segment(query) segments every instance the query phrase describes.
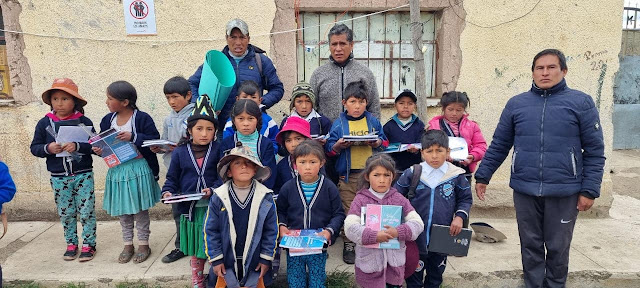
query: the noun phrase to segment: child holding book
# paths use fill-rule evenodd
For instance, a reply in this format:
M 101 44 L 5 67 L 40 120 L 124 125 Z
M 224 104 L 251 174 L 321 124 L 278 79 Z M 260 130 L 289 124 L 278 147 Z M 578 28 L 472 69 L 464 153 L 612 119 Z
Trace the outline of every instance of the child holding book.
M 250 148 L 241 144 L 227 152 L 217 165 L 218 174 L 226 182 L 214 190 L 210 200 L 204 225 L 205 249 L 206 255 L 212 267 L 210 273 L 210 287 L 215 286 L 215 281 L 224 281 L 226 286 L 231 288 L 242 287 L 264 287 L 264 283 L 270 283 L 271 279 L 270 266 L 274 256 L 278 234 L 278 224 L 276 206 L 273 199 L 272 191 L 259 182 L 270 176 L 270 169 L 262 164 Z
M 407 144 L 412 144 L 419 143 L 424 130 L 425 125 L 415 114 L 417 98 L 415 94 L 410 89 L 405 89 L 397 95 L 394 102 L 394 106 L 397 112 L 383 127 L 384 133 L 388 138 L 390 143 Z M 401 172 L 413 165 L 421 162 L 419 149 L 414 146 L 405 151 L 391 153 L 391 157 L 395 160 L 397 170 Z
M 287 235 L 291 229 L 323 229 L 319 234 L 327 239 L 329 245 L 334 242 L 341 229 L 345 216 L 337 187 L 319 171 L 325 162 L 325 154 L 321 145 L 316 141 L 308 139 L 298 145 L 293 152 L 292 157 L 295 163 L 298 175 L 289 181 L 280 189 L 277 204 L 280 235 Z M 289 287 L 297 288 L 312 287 L 324 287 L 326 278 L 325 269 L 327 254 L 326 249 L 320 254 L 306 255 L 293 257 L 287 252 L 287 279 Z
M 127 263 L 133 258 L 134 263 L 142 263 L 152 254 L 149 246 L 150 222 L 148 210 L 160 200 L 160 188 L 157 182 L 158 178 L 159 168 L 157 157 L 148 147 L 141 147 L 144 140 L 156 139 L 160 137 L 153 120 L 149 114 L 139 110 L 136 105 L 137 93 L 133 85 L 125 81 L 117 81 L 110 84 L 107 88 L 107 97 L 106 104 L 111 112 L 103 117 L 100 126 L 101 132 L 113 128 L 118 131 L 117 140 L 133 142 L 142 156 L 109 168 L 106 176 L 103 208 L 110 216 L 119 216 L 123 235 L 124 247 L 118 258 L 118 263 Z M 137 229 L 138 243 L 138 251 L 134 256 L 133 233 L 134 223 Z M 101 155 L 103 151 L 98 147 L 93 147 L 94 153 Z
M 325 146 L 327 155 L 331 157 L 337 156 L 335 167 L 340 179 L 338 185 L 344 210 L 349 211 L 350 204 L 359 189 L 357 183 L 365 166 L 366 159 L 370 157 L 375 152 L 380 152 L 389 145 L 379 120 L 365 109 L 368 102 L 369 93 L 363 81 L 349 83 L 344 90 L 342 102 L 345 109 L 333 123 L 329 138 Z M 355 244 L 345 239 L 343 250 L 343 261 L 348 264 L 353 264 L 355 260 Z M 355 142 L 345 141 L 344 136 L 365 136 L 363 135 L 376 134 L 376 140 L 363 142 Z
M 92 166 L 91 145 L 87 143 L 72 142 L 64 143 L 57 143 L 55 136 L 61 126 L 76 126 L 83 124 L 89 127 L 93 126 L 92 121 L 84 115 L 83 107 L 88 103 L 79 95 L 77 86 L 71 79 L 65 78 L 55 79 L 51 87 L 42 93 L 42 100 L 51 107 L 51 111 L 46 114 L 37 124 L 31 146 L 31 153 L 37 157 L 46 158 L 47 169 L 51 174 L 50 180 L 58 213 L 64 231 L 64 235 L 67 247 L 62 259 L 67 261 L 74 260 L 78 255 L 78 249 L 77 220 L 78 214 L 83 227 L 82 232 L 82 246 L 79 259 L 80 262 L 92 260 L 96 252 L 96 227 L 94 181 Z M 81 153 L 80 158 L 68 156 L 59 157 L 55 155 L 63 152 L 74 153 Z M 47 131 L 48 126 L 51 132 Z
M 424 287 L 439 287 L 442 282 L 442 275 L 446 267 L 447 256 L 427 250 L 430 239 L 431 225 L 436 224 L 450 226 L 450 233 L 453 237 L 461 232 L 463 220 L 468 218 L 470 209 L 473 201 L 469 183 L 464 175 L 465 170 L 446 161 L 450 151 L 448 141 L 448 136 L 442 130 L 429 130 L 423 136 L 421 142 L 422 147 L 421 154 L 423 160 L 420 164 L 421 170 L 420 181 L 416 187 L 415 195 L 409 200 L 425 224 L 424 232 L 419 235 L 416 241 L 420 255 L 420 260 L 423 265 L 412 275 L 406 279 L 407 287 L 411 288 Z M 395 185 L 396 189 L 406 197 L 409 191 L 414 172 L 413 167 L 406 169 Z

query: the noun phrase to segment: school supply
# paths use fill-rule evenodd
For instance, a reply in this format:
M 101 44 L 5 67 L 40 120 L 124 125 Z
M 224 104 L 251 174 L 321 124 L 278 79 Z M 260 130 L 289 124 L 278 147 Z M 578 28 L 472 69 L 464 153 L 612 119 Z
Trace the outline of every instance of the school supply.
M 324 229 L 304 229 L 302 230 L 289 230 L 289 233 L 283 236 L 280 242 L 280 247 L 289 249 L 289 255 L 293 257 L 297 256 L 318 254 L 322 253 L 323 248 L 327 241 L 325 237 L 318 235 Z
M 467 156 L 469 155 L 467 142 L 464 138 L 460 137 L 448 137 L 449 139 L 450 156 L 453 160 L 458 161 L 463 161 L 467 160 Z
M 141 147 L 158 146 L 162 151 L 166 152 L 170 151 L 177 146 L 177 143 L 168 140 L 160 139 L 156 139 L 152 140 L 145 140 L 141 146 Z
M 434 252 L 457 256 L 467 256 L 470 243 L 471 243 L 472 230 L 464 227 L 459 234 L 455 236 L 450 236 L 450 226 L 432 224 L 430 240 L 427 250 L 430 252 Z
M 102 157 L 109 168 L 111 168 L 120 164 L 136 158 L 142 157 L 136 147 L 132 142 L 120 140 L 116 138 L 119 132 L 115 128 L 111 128 L 89 139 L 89 143 L 94 147 L 98 147 L 102 149 L 101 157 Z
M 422 149 L 422 147 L 420 143 L 405 144 L 399 143 L 390 143 L 388 147 L 380 153 L 391 153 L 402 152 L 407 150 L 411 148 Z
M 377 134 L 378 133 L 368 133 L 370 134 L 362 135 L 344 135 L 343 138 L 345 142 L 360 142 L 373 141 L 377 141 L 379 138 Z
M 83 128 L 78 126 L 60 126 L 57 135 L 56 139 L 56 143 L 67 143 L 71 142 L 84 143 L 88 143 L 89 136 L 85 133 Z M 57 157 L 64 157 L 71 156 L 71 153 L 64 151 L 55 155 Z M 83 154 L 78 152 L 79 156 Z M 88 129 L 92 129 L 92 127 L 88 127 Z
M 364 218 L 364 225 L 372 230 L 377 231 L 385 230 L 385 225 L 396 227 L 401 224 L 402 216 L 402 206 L 392 205 L 383 205 L 369 204 L 365 207 L 361 207 L 361 222 Z M 400 244 L 397 237 L 386 242 L 366 245 L 363 246 L 368 248 L 389 249 L 400 249 Z
M 206 193 L 194 193 L 192 194 L 181 194 L 169 196 L 162 199 L 163 203 L 168 204 L 181 202 L 194 201 L 200 200 L 205 194 Z
M 79 162 L 81 161 L 82 156 L 83 155 L 76 151 L 73 152 L 73 153 L 69 153 L 64 151 L 62 151 L 68 155 L 62 156 L 58 156 L 58 154 L 56 154 L 56 157 L 62 157 L 71 156 L 71 158 L 67 158 L 67 162 L 71 162 L 73 160 Z M 56 138 L 59 136 L 51 126 L 47 126 L 45 129 L 52 137 Z M 57 140 L 56 143 L 59 143 Z

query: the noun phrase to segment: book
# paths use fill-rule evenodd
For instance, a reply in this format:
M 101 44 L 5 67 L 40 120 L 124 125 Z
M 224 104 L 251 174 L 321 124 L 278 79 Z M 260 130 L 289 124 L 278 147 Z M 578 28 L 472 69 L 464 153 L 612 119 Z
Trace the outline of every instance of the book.
M 318 235 L 324 229 L 306 229 L 302 230 L 289 230 L 289 233 L 283 236 L 280 242 L 280 247 L 289 249 L 289 256 L 297 256 L 317 254 L 322 253 L 324 245 L 327 243 L 327 239 L 322 236 Z
M 411 148 L 421 149 L 422 147 L 420 143 L 405 144 L 399 143 L 390 143 L 388 147 L 383 151 L 380 153 L 391 153 L 402 152 L 407 150 Z
M 141 157 L 141 155 L 134 144 L 132 142 L 120 140 L 115 137 L 120 132 L 113 128 L 111 128 L 89 139 L 89 143 L 94 147 L 98 147 L 102 149 L 102 157 L 109 168 L 116 166 L 120 164 L 136 158 Z
M 358 142 L 375 141 L 379 139 L 377 133 L 368 133 L 370 134 L 362 135 L 344 135 L 343 137 L 344 141 L 349 142 Z
M 192 201 L 196 201 L 202 199 L 202 197 L 206 194 L 204 193 L 192 193 L 190 194 L 179 194 L 170 196 L 162 199 L 163 203 L 167 204 L 174 203 Z
M 467 143 L 465 139 L 461 137 L 448 137 L 449 139 L 450 157 L 454 160 L 458 161 L 462 161 L 466 160 L 468 155 L 469 155 L 468 147 Z
M 89 135 L 85 132 L 84 127 L 74 126 L 68 126 L 64 125 L 58 127 L 57 133 L 55 137 L 56 139 L 56 143 L 61 143 L 59 144 L 73 142 L 83 143 L 87 143 L 89 139 Z M 64 151 L 55 155 L 57 157 L 66 157 L 72 155 L 68 152 Z M 93 128 L 90 126 L 85 126 L 90 130 Z M 79 156 L 84 154 L 78 152 Z
M 429 244 L 427 248 L 429 252 L 434 252 L 457 256 L 467 256 L 470 243 L 471 243 L 472 230 L 464 227 L 459 234 L 455 236 L 451 236 L 449 232 L 451 227 L 449 226 L 433 224 L 431 228 Z
M 157 146 L 161 147 L 159 148 L 165 152 L 166 152 L 170 151 L 177 146 L 177 143 L 168 140 L 160 139 L 156 139 L 154 140 L 145 140 L 141 146 L 142 147 Z
M 366 207 L 364 221 L 365 226 L 375 231 L 385 230 L 384 226 L 387 225 L 395 228 L 401 224 L 402 216 L 402 206 L 390 205 L 386 205 L 368 204 Z M 397 238 L 395 238 L 383 243 L 379 243 L 367 245 L 363 246 L 369 248 L 388 249 L 400 249 L 400 244 Z

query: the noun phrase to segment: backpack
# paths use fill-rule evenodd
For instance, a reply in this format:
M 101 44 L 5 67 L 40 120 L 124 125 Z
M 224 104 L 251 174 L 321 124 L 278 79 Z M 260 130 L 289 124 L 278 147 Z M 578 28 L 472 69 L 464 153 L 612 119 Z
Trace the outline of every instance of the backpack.
M 256 53 L 258 52 L 254 53 L 255 57 L 256 65 L 259 72 L 261 81 L 263 85 L 262 86 L 262 90 L 266 90 L 267 83 L 265 75 L 263 74 L 263 70 L 261 57 L 260 54 L 262 53 Z M 262 96 L 263 91 L 261 91 L 260 95 Z

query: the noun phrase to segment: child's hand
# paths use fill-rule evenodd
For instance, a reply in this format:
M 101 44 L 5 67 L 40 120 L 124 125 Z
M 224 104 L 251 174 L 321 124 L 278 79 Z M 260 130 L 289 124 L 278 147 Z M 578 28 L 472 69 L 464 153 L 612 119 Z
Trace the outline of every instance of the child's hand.
M 467 166 L 473 162 L 474 158 L 474 156 L 470 154 L 469 154 L 465 160 L 460 162 L 462 165 Z
M 70 143 L 64 143 L 66 144 L 62 145 L 62 150 L 66 151 L 67 152 L 71 153 L 76 151 L 76 144 L 72 142 L 68 142 Z
M 202 193 L 206 193 L 205 194 L 202 198 L 204 199 L 208 199 L 212 194 L 212 192 L 210 188 L 206 188 L 201 190 Z
M 125 141 L 131 141 L 132 137 L 132 133 L 131 132 L 127 132 L 121 131 L 121 133 L 120 131 L 116 137 L 117 139 Z
M 168 197 L 171 197 L 172 195 L 169 191 L 165 191 L 162 193 L 162 197 L 160 198 L 164 199 Z
M 339 152 L 344 149 L 351 146 L 352 144 L 352 142 L 348 142 L 343 139 L 345 138 L 341 138 L 333 145 L 332 149 L 336 152 Z
M 393 237 L 391 238 L 397 238 L 398 236 L 398 232 L 396 228 L 388 225 L 384 225 L 385 230 L 384 231 L 391 236 Z
M 256 268 L 255 271 L 260 271 L 260 276 L 258 277 L 262 278 L 266 273 L 269 269 L 269 265 L 263 264 L 264 263 L 259 263 Z
M 158 153 L 162 152 L 162 150 L 160 146 L 154 146 L 156 145 L 152 146 L 151 145 L 150 150 L 154 153 Z
M 47 150 L 48 150 L 50 154 L 57 154 L 62 152 L 63 150 L 62 146 L 59 144 L 55 142 L 52 142 L 47 145 Z
M 463 219 L 459 216 L 456 216 L 453 220 L 450 226 L 450 235 L 453 236 L 457 236 L 461 231 L 463 223 Z
M 330 231 L 329 231 L 325 229 L 324 228 L 321 232 L 317 233 L 319 236 L 323 236 L 329 243 L 331 240 L 331 235 Z
M 168 145 L 169 149 L 164 152 L 166 153 L 171 152 L 178 146 L 174 145 Z M 215 142 L 215 138 L 214 136 L 214 140 Z
M 214 274 L 220 277 L 224 278 L 225 273 L 226 275 L 226 270 L 224 264 L 225 263 L 221 263 L 221 264 L 214 266 L 213 269 Z
M 406 150 L 409 151 L 411 153 L 412 153 L 416 154 L 420 152 L 421 151 L 417 148 L 413 146 L 411 146 Z
M 449 162 L 453 163 L 455 161 L 449 156 L 447 156 L 447 162 Z
M 322 146 L 323 144 L 323 147 L 326 143 L 327 139 L 325 138 L 319 138 L 314 140 L 318 141 Z
M 92 147 L 92 151 L 98 155 L 100 155 L 101 157 L 102 152 L 103 152 L 101 148 L 99 147 Z
M 281 237 L 288 234 L 289 233 L 289 229 L 285 226 L 284 225 L 280 225 L 279 228 L 279 233 L 280 237 Z
M 387 242 L 392 239 L 394 238 L 385 231 L 383 230 L 379 231 L 377 233 L 376 239 L 377 243 L 382 243 Z
M 378 139 L 374 141 L 368 141 L 367 140 L 366 145 L 373 147 L 371 148 L 376 148 L 380 146 L 382 144 L 382 140 L 380 139 Z

